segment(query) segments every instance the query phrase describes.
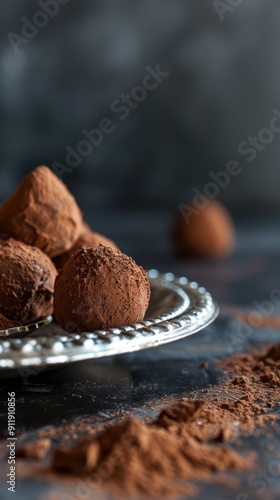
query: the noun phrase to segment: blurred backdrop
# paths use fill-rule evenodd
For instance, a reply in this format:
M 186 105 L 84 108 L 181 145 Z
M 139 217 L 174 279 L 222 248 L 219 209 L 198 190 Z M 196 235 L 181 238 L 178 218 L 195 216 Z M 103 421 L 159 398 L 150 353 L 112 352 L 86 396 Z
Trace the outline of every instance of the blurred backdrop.
M 93 213 L 109 212 L 118 208 L 127 210 L 138 208 L 147 210 L 170 209 L 194 195 L 194 188 L 202 192 L 214 173 L 225 171 L 229 161 L 235 160 L 242 168 L 238 175 L 232 175 L 226 186 L 219 189 L 219 198 L 231 207 L 246 205 L 264 207 L 279 204 L 280 158 L 280 72 L 279 55 L 280 33 L 280 2 L 276 0 L 205 1 L 183 0 L 118 0 L 40 0 L 5 0 L 1 2 L 0 91 L 1 133 L 0 201 L 12 192 L 22 176 L 39 164 L 64 165 L 63 179 L 74 193 L 84 210 Z M 70 150 L 73 156 L 66 163 L 66 156 Z M 93 139 L 88 143 L 86 132 Z

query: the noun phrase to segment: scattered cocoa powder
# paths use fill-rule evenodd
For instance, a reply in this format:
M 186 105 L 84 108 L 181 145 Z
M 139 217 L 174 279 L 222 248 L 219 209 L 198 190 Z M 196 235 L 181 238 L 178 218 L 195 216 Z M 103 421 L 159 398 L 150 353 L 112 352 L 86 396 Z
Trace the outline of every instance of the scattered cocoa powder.
M 213 472 L 225 472 L 250 469 L 256 461 L 255 455 L 249 453 L 243 456 L 232 449 L 227 443 L 237 446 L 241 436 L 251 434 L 273 437 L 272 428 L 278 425 L 277 410 L 279 406 L 280 343 L 268 348 L 263 348 L 258 352 L 239 354 L 217 362 L 218 367 L 224 370 L 226 376 L 219 385 L 200 390 L 186 398 L 163 407 L 155 419 L 146 423 L 131 417 L 119 422 L 110 424 L 108 428 L 90 429 L 90 421 L 86 419 L 88 431 L 84 439 L 74 446 L 55 449 L 50 466 L 36 472 L 46 479 L 71 483 L 79 478 L 92 486 L 94 494 L 106 489 L 118 498 L 149 497 L 173 498 L 183 495 L 195 493 L 192 481 L 203 480 L 223 481 L 223 475 L 213 475 Z M 70 423 L 71 432 L 80 427 L 82 423 Z M 63 425 L 64 431 L 67 435 L 67 426 Z
M 141 495 L 147 497 L 175 497 L 181 493 L 187 494 L 194 491 L 190 485 L 182 482 L 178 484 L 178 480 L 192 480 L 206 478 L 213 471 L 243 470 L 250 469 L 251 464 L 250 460 L 240 456 L 228 446 L 217 445 L 214 441 L 198 439 L 201 419 L 209 419 L 206 402 L 200 401 L 189 401 L 185 399 L 180 402 L 172 404 L 162 410 L 157 418 L 150 423 L 144 423 L 131 417 L 123 422 L 112 425 L 94 439 L 90 438 L 82 441 L 73 448 L 56 449 L 53 456 L 50 472 L 55 472 L 63 478 L 70 475 L 87 478 L 87 482 L 92 481 L 94 489 L 96 483 L 108 489 L 114 494 L 122 499 L 125 495 L 131 497 Z M 215 439 L 224 443 L 227 439 L 226 433 L 223 439 Z M 103 472 L 110 470 L 109 474 Z
M 104 418 L 95 415 L 91 416 L 85 417 L 73 422 L 66 422 L 66 420 L 62 420 L 60 424 L 54 427 L 38 430 L 38 436 L 40 439 L 49 438 L 56 444 L 57 443 L 64 446 L 69 446 L 78 440 L 81 440 L 87 437 L 94 437 L 104 430 Z M 108 414 L 107 425 L 116 421 L 121 419 L 121 414 Z
M 155 420 L 154 424 L 160 427 L 168 428 L 174 424 L 178 425 L 180 422 L 184 423 L 188 423 L 197 419 L 202 413 L 205 406 L 205 402 L 201 401 L 190 401 L 184 400 L 182 401 L 171 405 L 163 409 L 156 420 Z
M 280 343 L 278 343 L 269 348 L 263 348 L 261 353 L 257 352 L 253 353 L 238 354 L 224 360 L 219 363 L 219 367 L 228 372 L 234 374 L 243 378 L 247 376 L 247 383 L 256 388 L 259 384 L 260 381 L 266 381 L 268 383 L 268 387 L 273 388 L 275 384 L 275 380 L 280 377 Z M 270 395 L 273 396 L 273 391 Z
M 207 477 L 211 471 L 239 470 L 250 469 L 250 462 L 236 453 L 228 446 L 207 445 L 199 442 L 185 432 L 184 436 L 180 436 L 176 430 L 172 431 L 160 426 L 159 419 L 151 424 L 146 424 L 130 416 L 126 421 L 111 426 L 96 438 L 83 441 L 73 448 L 55 450 L 51 466 L 52 470 L 62 474 L 71 474 L 91 481 L 107 488 L 118 497 L 123 498 L 124 494 L 129 497 L 134 497 L 140 494 L 145 497 L 158 497 L 175 496 L 181 492 L 187 493 L 191 491 L 190 486 L 182 482 L 178 485 L 175 481 L 181 480 L 201 478 Z M 176 405 L 166 409 L 167 414 L 174 418 L 175 427 L 194 418 L 194 413 L 189 411 L 192 403 L 184 402 L 179 405 L 179 421 L 176 425 Z
M 280 328 L 280 315 L 275 315 L 265 316 L 262 314 L 255 311 L 250 311 L 240 308 L 238 308 L 226 305 L 221 305 L 220 308 L 222 314 L 228 316 L 232 317 L 238 321 L 241 321 L 246 323 L 250 326 L 254 328 Z

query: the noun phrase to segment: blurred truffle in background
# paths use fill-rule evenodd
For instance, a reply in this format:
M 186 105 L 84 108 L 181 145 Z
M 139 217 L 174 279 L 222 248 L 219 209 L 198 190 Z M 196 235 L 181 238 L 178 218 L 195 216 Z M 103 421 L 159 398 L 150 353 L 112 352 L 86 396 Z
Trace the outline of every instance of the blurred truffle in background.
M 235 228 L 231 216 L 225 206 L 217 200 L 206 200 L 203 207 L 199 208 L 193 202 L 181 204 L 175 216 L 171 232 L 175 247 L 179 254 L 186 257 L 195 258 L 223 258 L 229 256 L 233 251 L 235 240 Z

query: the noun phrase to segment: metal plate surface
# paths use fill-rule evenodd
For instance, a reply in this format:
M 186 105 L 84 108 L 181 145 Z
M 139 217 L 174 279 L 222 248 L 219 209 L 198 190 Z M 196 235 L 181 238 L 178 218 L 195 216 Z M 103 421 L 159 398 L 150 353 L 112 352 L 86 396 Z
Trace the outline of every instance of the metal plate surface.
M 107 330 L 97 330 L 93 332 L 67 333 L 48 318 L 40 323 L 26 327 L 20 327 L 18 332 L 14 329 L 0 332 L 0 370 L 7 372 L 30 367 L 48 367 L 89 359 L 98 359 L 109 356 L 113 356 L 155 347 L 187 337 L 203 329 L 215 320 L 219 312 L 218 306 L 207 291 L 194 282 L 189 282 L 186 277 L 177 278 L 172 273 L 162 274 L 155 270 L 149 270 L 149 276 L 151 287 L 151 297 L 150 304 L 143 322 Z

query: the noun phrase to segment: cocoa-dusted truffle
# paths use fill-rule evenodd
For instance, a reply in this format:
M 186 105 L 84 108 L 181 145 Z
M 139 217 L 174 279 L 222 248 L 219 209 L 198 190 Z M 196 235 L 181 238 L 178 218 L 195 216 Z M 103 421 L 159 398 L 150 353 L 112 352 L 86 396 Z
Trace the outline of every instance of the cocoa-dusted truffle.
M 121 252 L 105 246 L 101 245 L 93 248 L 83 248 L 70 258 L 58 275 L 55 283 L 54 302 L 55 317 L 62 328 L 68 331 L 92 331 L 96 329 L 106 329 L 112 327 L 119 327 L 141 321 L 143 320 L 150 298 L 150 287 L 147 275 L 143 268 L 138 266 L 131 258 Z
M 235 228 L 231 217 L 224 205 L 217 201 L 210 200 L 205 208 L 199 209 L 190 203 L 182 206 L 182 210 L 176 217 L 172 232 L 175 244 L 180 253 L 190 257 L 213 258 L 225 257 L 231 253 L 234 247 L 235 235 Z
M 0 207 L 0 232 L 5 233 L 29 245 L 35 246 L 41 249 L 51 257 L 54 257 L 70 249 L 78 238 L 82 227 L 82 214 L 73 197 L 65 186 L 47 166 L 40 166 L 33 171 L 23 179 L 15 193 Z
M 7 318 L 13 321 L 18 321 L 22 324 L 30 323 L 48 315 L 53 313 L 53 298 L 54 284 L 57 273 L 56 269 L 49 257 L 38 248 L 29 246 L 21 242 L 11 239 L 6 240 L 0 240 L 0 273 L 1 277 L 0 300 L 0 312 Z
M 69 259 L 73 255 L 79 250 L 83 247 L 93 247 L 97 246 L 101 244 L 105 246 L 108 246 L 118 251 L 117 245 L 111 240 L 105 236 L 91 230 L 89 226 L 85 223 L 83 223 L 83 229 L 81 234 L 77 241 L 71 249 L 55 258 L 54 262 L 57 268 L 57 269 L 61 269 Z
M 20 326 L 20 323 L 11 320 L 7 318 L 1 313 L 0 314 L 0 330 L 5 330 L 16 327 Z

